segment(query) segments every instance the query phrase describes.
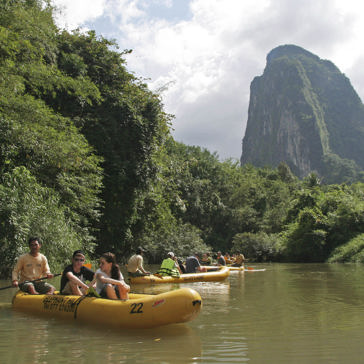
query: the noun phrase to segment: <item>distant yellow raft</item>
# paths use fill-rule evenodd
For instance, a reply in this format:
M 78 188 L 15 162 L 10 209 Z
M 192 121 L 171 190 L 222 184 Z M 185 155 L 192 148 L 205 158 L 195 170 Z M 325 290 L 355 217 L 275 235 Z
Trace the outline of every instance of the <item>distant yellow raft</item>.
M 228 266 L 229 270 L 232 271 L 243 271 L 245 270 L 244 266 L 237 267 L 235 266 Z
M 243 271 L 245 270 L 244 266 L 237 267 L 233 266 L 225 266 L 231 271 Z M 204 266 L 208 271 L 213 270 L 219 269 L 222 267 L 220 266 Z
M 201 296 L 193 289 L 184 288 L 156 295 L 136 294 L 130 294 L 130 299 L 126 301 L 102 299 L 101 298 L 57 295 L 30 295 L 20 291 L 13 297 L 13 308 L 22 311 L 47 317 L 54 317 L 59 319 L 87 323 L 100 324 L 107 327 L 122 328 L 150 328 L 169 324 L 186 322 L 192 320 L 199 314 L 202 304 Z
M 230 272 L 229 268 L 225 267 L 219 267 L 218 271 L 199 273 L 182 274 L 179 278 L 168 276 L 158 277 L 160 276 L 153 275 L 138 277 L 129 277 L 130 283 L 137 284 L 152 284 L 175 283 L 181 283 L 202 282 L 221 281 L 225 279 L 229 276 Z

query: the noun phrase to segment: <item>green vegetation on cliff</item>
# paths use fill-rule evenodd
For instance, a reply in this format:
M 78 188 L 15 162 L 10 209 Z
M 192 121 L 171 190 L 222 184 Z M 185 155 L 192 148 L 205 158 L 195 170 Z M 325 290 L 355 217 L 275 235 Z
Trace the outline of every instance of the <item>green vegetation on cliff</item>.
M 242 164 L 251 163 L 256 166 L 276 166 L 283 162 L 287 163 L 295 174 L 302 178 L 313 172 L 318 173 L 324 182 L 328 184 L 332 183 L 353 182 L 361 179 L 364 168 L 363 158 L 364 146 L 362 142 L 364 135 L 364 106 L 347 78 L 331 62 L 323 60 L 302 48 L 292 45 L 276 47 L 267 55 L 267 66 L 262 76 L 254 79 L 252 83 L 248 122 L 243 144 Z

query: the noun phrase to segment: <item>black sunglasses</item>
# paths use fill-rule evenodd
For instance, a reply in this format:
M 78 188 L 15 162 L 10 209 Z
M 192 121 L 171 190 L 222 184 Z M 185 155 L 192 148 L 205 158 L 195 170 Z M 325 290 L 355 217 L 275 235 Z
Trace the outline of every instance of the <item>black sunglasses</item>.
M 74 258 L 75 261 L 83 261 L 86 259 L 80 258 Z

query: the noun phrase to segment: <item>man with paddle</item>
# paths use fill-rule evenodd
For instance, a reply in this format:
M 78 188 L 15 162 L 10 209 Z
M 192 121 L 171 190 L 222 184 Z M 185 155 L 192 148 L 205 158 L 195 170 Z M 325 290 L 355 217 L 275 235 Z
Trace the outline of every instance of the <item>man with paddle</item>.
M 30 250 L 30 252 L 20 256 L 12 272 L 12 287 L 18 287 L 23 291 L 34 295 L 37 294 L 46 294 L 50 295 L 54 293 L 55 289 L 52 285 L 41 280 L 53 278 L 54 274 L 51 274 L 47 259 L 44 255 L 40 253 L 41 244 L 39 237 L 31 237 L 28 242 Z

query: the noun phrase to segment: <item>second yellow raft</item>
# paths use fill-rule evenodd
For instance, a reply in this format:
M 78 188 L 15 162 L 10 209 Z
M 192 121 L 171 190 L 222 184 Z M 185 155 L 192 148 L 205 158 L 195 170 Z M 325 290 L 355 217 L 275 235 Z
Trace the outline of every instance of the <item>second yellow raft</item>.
M 163 276 L 162 277 L 154 275 L 151 275 L 139 277 L 129 277 L 130 283 L 137 284 L 152 284 L 175 283 L 181 283 L 202 282 L 221 281 L 225 279 L 229 276 L 230 272 L 229 267 L 219 267 L 219 270 L 217 271 L 198 273 L 183 274 L 179 277 Z
M 238 266 L 240 267 L 232 266 L 224 266 L 226 267 L 231 271 L 243 271 L 245 270 L 244 266 Z M 221 268 L 221 266 L 202 266 L 208 270 L 206 271 L 213 271 L 217 270 Z

